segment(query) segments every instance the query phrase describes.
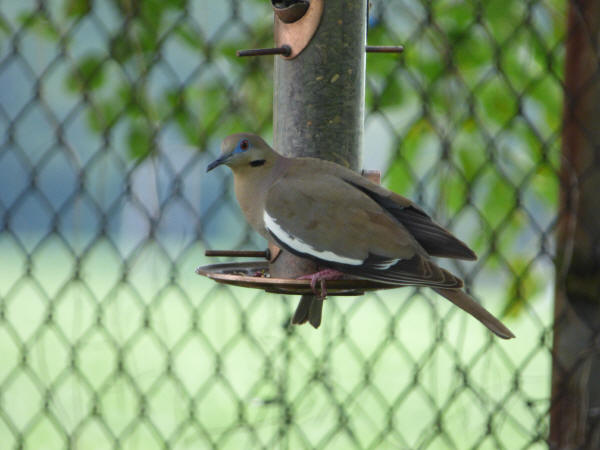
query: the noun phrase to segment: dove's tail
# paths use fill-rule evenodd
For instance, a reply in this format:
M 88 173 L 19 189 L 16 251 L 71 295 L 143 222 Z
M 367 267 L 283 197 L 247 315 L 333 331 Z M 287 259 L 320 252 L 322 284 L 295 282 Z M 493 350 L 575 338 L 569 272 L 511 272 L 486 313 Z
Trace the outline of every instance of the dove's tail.
M 462 290 L 460 289 L 444 289 L 436 288 L 435 291 L 439 294 L 451 301 L 455 305 L 467 312 L 477 319 L 498 336 L 505 339 L 510 339 L 516 336 L 501 322 L 483 307 Z

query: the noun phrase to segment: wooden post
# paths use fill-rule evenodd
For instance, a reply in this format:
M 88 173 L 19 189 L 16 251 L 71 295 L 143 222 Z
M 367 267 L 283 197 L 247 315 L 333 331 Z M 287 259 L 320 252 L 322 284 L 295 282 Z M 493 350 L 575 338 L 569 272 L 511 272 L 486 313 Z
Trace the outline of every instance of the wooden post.
M 274 146 L 277 151 L 287 156 L 309 156 L 331 160 L 355 170 L 359 170 L 364 124 L 365 56 L 366 34 L 367 0 L 326 0 L 320 24 L 314 36 L 303 52 L 293 59 L 275 58 L 274 108 Z M 270 267 L 271 276 L 294 277 L 316 271 L 316 266 L 312 263 L 283 252 Z
M 600 449 L 600 127 L 598 122 L 600 115 L 600 73 L 598 69 L 600 61 L 597 44 L 600 40 L 600 2 L 593 0 L 569 1 L 569 12 L 566 51 L 565 96 L 561 178 L 561 210 L 559 220 L 556 271 L 556 289 L 554 323 L 552 392 L 549 445 L 551 449 Z

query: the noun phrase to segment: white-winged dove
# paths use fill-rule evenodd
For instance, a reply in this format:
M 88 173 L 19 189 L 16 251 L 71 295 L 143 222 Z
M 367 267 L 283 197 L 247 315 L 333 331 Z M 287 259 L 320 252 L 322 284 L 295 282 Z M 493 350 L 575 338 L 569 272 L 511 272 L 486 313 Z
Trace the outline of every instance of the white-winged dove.
M 328 161 L 312 158 L 288 158 L 276 153 L 261 137 L 251 134 L 234 134 L 223 140 L 221 156 L 207 167 L 207 171 L 225 163 L 234 173 L 235 192 L 242 210 L 251 226 L 266 239 L 298 256 L 316 261 L 321 266 L 329 269 L 310 276 L 312 285 L 319 280 L 323 290 L 325 280 L 335 278 L 341 273 L 360 278 L 401 286 L 411 285 L 429 287 L 475 317 L 498 336 L 507 339 L 514 337 L 513 333 L 497 319 L 462 290 L 462 280 L 436 265 L 430 257 L 445 257 L 471 260 L 476 258 L 474 252 L 449 232 L 432 221 L 430 217 L 411 201 L 376 184 L 349 169 Z M 310 314 L 318 315 L 320 322 L 320 305 L 312 305 L 308 297 L 301 302 L 295 315 L 305 321 Z

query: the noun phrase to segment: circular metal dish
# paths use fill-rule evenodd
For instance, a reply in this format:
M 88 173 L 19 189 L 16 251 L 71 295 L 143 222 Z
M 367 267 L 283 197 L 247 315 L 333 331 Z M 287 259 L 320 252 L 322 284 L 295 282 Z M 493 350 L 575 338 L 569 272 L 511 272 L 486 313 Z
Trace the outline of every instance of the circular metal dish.
M 217 282 L 237 286 L 259 289 L 272 293 L 300 295 L 313 293 L 310 284 L 310 280 L 305 280 L 278 278 L 270 278 L 269 273 L 269 263 L 265 261 L 247 261 L 239 262 L 207 265 L 196 268 L 196 273 L 212 279 Z M 361 295 L 367 291 L 396 288 L 397 286 L 366 280 L 351 278 L 336 280 L 330 280 L 326 282 L 328 296 L 352 296 Z

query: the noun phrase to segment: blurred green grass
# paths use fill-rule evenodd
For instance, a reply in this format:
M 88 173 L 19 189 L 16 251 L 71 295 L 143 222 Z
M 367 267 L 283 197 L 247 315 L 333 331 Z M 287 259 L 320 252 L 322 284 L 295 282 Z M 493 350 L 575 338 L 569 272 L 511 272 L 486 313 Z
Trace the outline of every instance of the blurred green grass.
M 73 279 L 74 260 L 67 252 L 36 252 L 27 278 L 27 262 L 7 235 L 0 236 L 0 294 L 5 299 L 0 327 L 0 397 L 1 401 L 0 440 L 6 448 L 13 448 L 23 432 L 25 448 L 66 448 L 92 449 L 113 447 L 116 438 L 123 448 L 164 448 L 163 439 L 175 448 L 310 448 L 327 443 L 327 448 L 346 448 L 352 445 L 381 448 L 469 448 L 480 442 L 479 448 L 543 448 L 542 443 L 528 447 L 534 429 L 544 434 L 549 395 L 550 352 L 542 345 L 542 327 L 533 324 L 527 313 L 507 322 L 518 338 L 505 342 L 491 337 L 484 327 L 431 292 L 405 288 L 357 298 L 333 298 L 326 302 L 322 328 L 288 326 L 297 298 L 221 286 L 194 274 L 194 266 L 206 263 L 201 245 L 193 245 L 177 263 L 173 273 L 165 273 L 163 255 L 152 243 L 126 268 L 114 262 L 108 243 L 82 260 L 79 279 Z M 502 297 L 501 288 L 489 284 L 477 290 L 487 307 L 498 313 Z M 546 325 L 551 322 L 550 288 L 531 303 Z M 486 436 L 488 416 L 493 423 L 494 435 Z M 438 424 L 445 432 L 437 434 Z

